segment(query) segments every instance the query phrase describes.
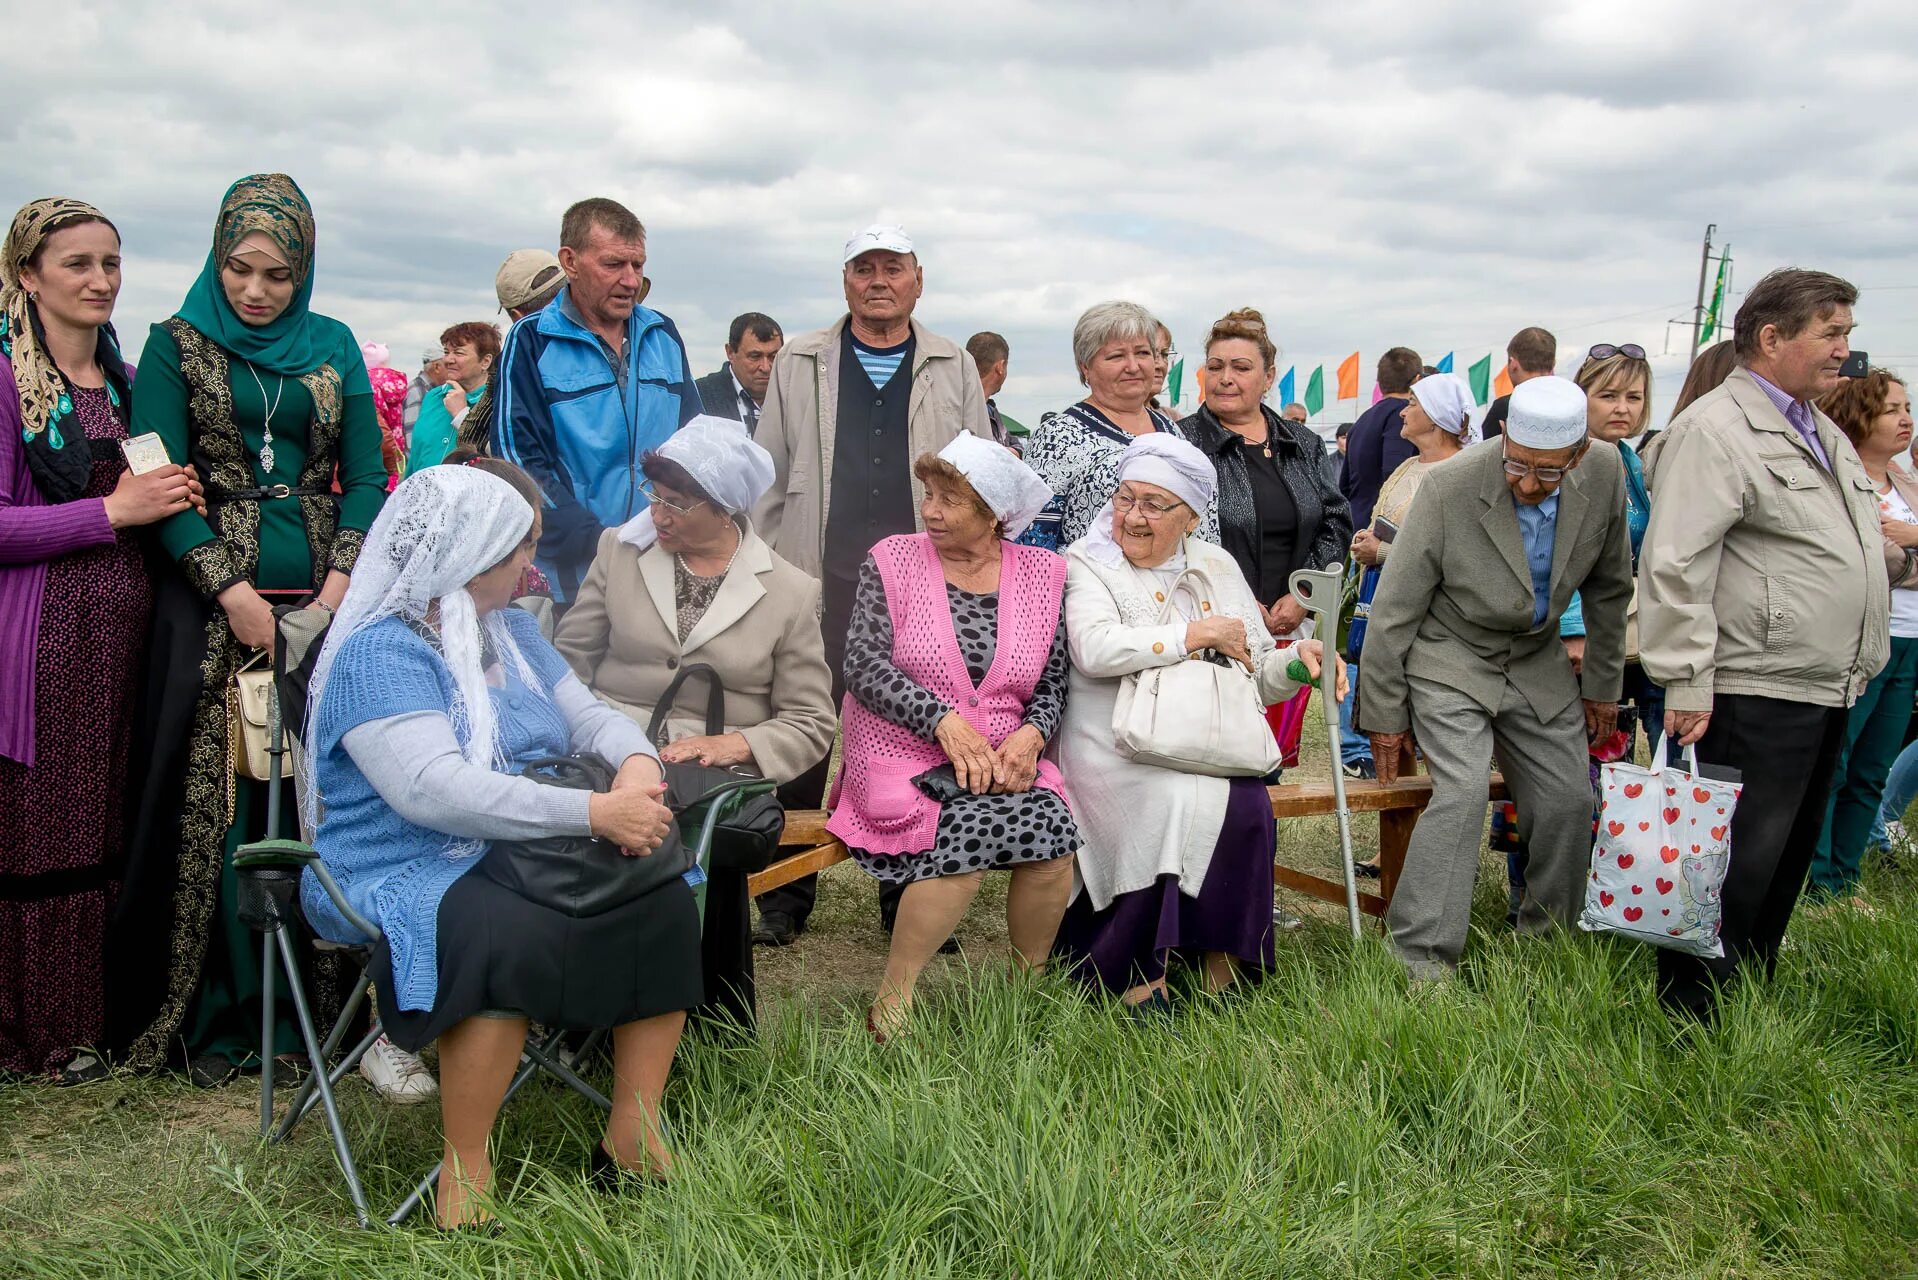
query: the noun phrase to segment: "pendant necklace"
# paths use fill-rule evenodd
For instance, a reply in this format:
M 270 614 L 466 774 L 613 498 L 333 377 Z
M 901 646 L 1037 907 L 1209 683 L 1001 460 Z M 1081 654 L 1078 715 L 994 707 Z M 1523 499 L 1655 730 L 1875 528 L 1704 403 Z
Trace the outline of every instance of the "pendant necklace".
M 244 362 L 255 383 L 260 395 L 264 413 L 263 442 L 258 454 L 263 471 L 270 475 L 274 468 L 273 438 L 271 424 L 284 390 L 284 377 L 280 375 L 272 405 L 268 406 L 262 380 L 251 362 Z

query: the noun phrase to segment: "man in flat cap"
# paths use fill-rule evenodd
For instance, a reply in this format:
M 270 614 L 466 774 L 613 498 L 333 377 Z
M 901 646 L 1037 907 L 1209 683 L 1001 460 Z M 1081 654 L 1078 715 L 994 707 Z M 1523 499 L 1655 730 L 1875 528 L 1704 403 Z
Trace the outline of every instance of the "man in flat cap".
M 1415 737 L 1433 780 L 1433 798 L 1417 823 L 1386 920 L 1394 945 L 1415 979 L 1446 977 L 1455 969 L 1469 930 L 1471 897 L 1483 839 L 1488 772 L 1495 757 L 1517 807 L 1532 857 L 1517 922 L 1522 932 L 1542 933 L 1575 919 L 1593 843 L 1587 743 L 1613 732 L 1622 684 L 1626 611 L 1632 588 L 1623 467 L 1616 450 L 1588 442 L 1586 395 L 1570 380 L 1547 376 L 1526 381 L 1512 395 L 1505 435 L 1472 447 L 1431 472 L 1416 495 L 1375 594 L 1360 670 L 1359 723 L 1371 736 L 1380 782 L 1394 781 Z M 1575 673 L 1559 634 L 1559 620 L 1576 591 L 1581 597 L 1588 631 L 1582 673 Z

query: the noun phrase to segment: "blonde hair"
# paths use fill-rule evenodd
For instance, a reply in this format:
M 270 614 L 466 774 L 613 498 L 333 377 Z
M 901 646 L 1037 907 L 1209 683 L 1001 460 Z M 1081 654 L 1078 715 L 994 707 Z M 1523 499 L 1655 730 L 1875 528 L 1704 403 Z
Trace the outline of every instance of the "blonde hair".
M 1644 430 L 1650 416 L 1652 397 L 1652 372 L 1648 361 L 1619 352 L 1601 359 L 1587 358 L 1573 379 L 1589 397 L 1614 387 L 1628 389 L 1634 380 L 1643 380 L 1644 398 L 1633 434 Z
M 1274 368 L 1278 355 L 1278 349 L 1271 339 L 1262 313 L 1253 308 L 1242 308 L 1229 313 L 1213 324 L 1206 341 L 1206 351 L 1209 357 L 1212 346 L 1223 341 L 1241 340 L 1253 343 L 1259 349 L 1266 371 Z

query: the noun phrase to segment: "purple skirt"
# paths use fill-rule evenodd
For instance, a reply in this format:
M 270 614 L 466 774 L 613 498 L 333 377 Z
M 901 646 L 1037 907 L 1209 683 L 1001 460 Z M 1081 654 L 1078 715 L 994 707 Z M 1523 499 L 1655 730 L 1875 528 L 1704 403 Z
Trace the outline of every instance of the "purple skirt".
M 1068 907 L 1058 933 L 1053 952 L 1081 980 L 1115 994 L 1164 978 L 1168 952 L 1221 952 L 1238 959 L 1248 972 L 1266 973 L 1274 963 L 1273 901 L 1274 897 L 1275 826 L 1267 790 L 1259 779 L 1231 779 L 1229 799 L 1220 834 L 1203 884 L 1196 898 L 1184 894 L 1175 875 L 1160 876 L 1152 886 L 1116 896 L 1104 911 L 1094 911 L 1089 896 L 1081 892 Z

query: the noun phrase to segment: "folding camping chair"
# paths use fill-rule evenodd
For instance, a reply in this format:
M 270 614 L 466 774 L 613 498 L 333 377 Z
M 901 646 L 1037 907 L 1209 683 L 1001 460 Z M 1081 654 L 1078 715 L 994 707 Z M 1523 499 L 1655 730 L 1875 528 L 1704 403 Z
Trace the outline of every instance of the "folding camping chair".
M 281 837 L 283 759 L 293 752 L 286 746 L 285 703 L 304 706 L 305 683 L 298 675 L 309 670 L 325 627 L 312 624 L 326 615 L 276 610 L 276 642 L 268 728 L 274 778 L 268 785 L 267 838 L 236 850 L 240 918 L 262 938 L 262 1005 L 261 1135 L 268 1144 L 282 1143 L 315 1106 L 322 1108 L 360 1226 L 372 1226 L 367 1201 L 333 1091 L 382 1034 L 376 1008 L 369 1017 L 369 1028 L 352 1049 L 330 1066 L 366 999 L 380 928 L 351 907 L 312 845 Z M 295 936 L 311 933 L 300 912 L 300 872 L 309 870 L 363 942 L 343 944 L 312 938 L 316 951 L 344 953 L 356 967 L 352 993 L 324 1041 L 319 1039 L 299 967 Z M 703 924 L 706 874 L 716 827 L 743 803 L 776 787 L 770 779 L 745 778 L 715 788 L 676 811 L 682 837 L 695 856 L 694 896 Z M 274 1037 L 277 976 L 283 972 L 311 1070 L 275 1126 Z M 536 1074 L 546 1073 L 608 1113 L 612 1103 L 559 1058 L 563 1031 L 553 1030 L 536 1042 L 529 1037 L 502 1107 Z M 384 1222 L 397 1226 L 429 1195 L 441 1169 L 436 1163 Z M 579 1060 L 585 1060 L 607 1031 L 593 1031 L 580 1047 Z M 296 674 L 289 682 L 288 657 Z

